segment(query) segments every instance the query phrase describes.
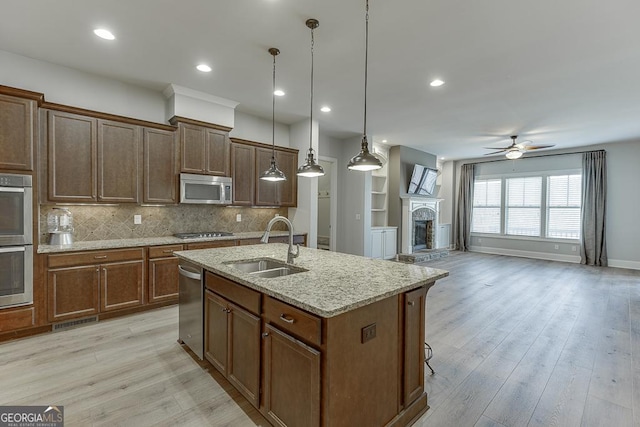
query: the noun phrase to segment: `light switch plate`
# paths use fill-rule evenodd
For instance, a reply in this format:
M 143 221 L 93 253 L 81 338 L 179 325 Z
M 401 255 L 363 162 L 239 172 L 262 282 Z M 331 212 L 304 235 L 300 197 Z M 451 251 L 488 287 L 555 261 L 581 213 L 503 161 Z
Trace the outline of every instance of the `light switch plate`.
M 242 218 L 241 219 L 241 215 L 239 212 L 236 216 L 236 220 L 237 222 L 241 222 Z
M 142 216 L 140 215 L 134 215 L 134 225 L 140 225 L 142 222 Z

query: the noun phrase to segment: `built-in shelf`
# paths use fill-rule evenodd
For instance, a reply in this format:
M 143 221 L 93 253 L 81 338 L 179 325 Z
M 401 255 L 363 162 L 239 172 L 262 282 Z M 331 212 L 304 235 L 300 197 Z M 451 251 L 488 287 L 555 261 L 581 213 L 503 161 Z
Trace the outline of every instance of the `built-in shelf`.
M 388 205 L 387 194 L 387 188 L 388 184 L 387 179 L 387 165 L 386 164 L 380 169 L 372 172 L 371 177 L 371 207 L 370 211 L 371 215 L 371 227 L 383 227 L 387 226 L 387 209 Z M 387 157 L 388 157 L 388 153 L 383 153 L 377 152 Z

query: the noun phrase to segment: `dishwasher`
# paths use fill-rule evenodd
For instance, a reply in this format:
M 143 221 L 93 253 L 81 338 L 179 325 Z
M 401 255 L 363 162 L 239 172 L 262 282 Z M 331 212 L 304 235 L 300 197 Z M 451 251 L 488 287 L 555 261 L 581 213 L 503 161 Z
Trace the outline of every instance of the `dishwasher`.
M 203 337 L 203 326 L 204 322 L 203 315 L 204 308 L 203 303 L 203 297 L 204 293 L 203 288 L 202 271 L 201 267 L 185 261 L 181 261 L 178 267 L 179 271 L 179 341 L 187 346 L 201 359 L 203 359 L 204 348 Z

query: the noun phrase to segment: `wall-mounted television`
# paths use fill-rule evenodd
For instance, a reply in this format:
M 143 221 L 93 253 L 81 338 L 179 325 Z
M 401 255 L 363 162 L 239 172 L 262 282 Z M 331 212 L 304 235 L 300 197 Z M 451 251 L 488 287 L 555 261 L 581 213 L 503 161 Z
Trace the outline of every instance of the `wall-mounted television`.
M 429 196 L 433 195 L 435 189 L 437 176 L 437 170 L 416 164 L 414 167 L 407 194 L 411 194 Z

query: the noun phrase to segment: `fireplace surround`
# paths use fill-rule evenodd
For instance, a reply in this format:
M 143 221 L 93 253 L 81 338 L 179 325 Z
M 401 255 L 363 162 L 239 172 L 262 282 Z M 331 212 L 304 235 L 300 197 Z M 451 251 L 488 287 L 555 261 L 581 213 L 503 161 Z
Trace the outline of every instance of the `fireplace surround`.
M 401 196 L 402 200 L 402 240 L 401 253 L 406 254 L 410 254 L 422 249 L 436 249 L 438 240 L 437 232 L 439 224 L 439 204 L 443 199 L 421 197 L 409 196 Z M 416 223 L 420 234 L 424 223 L 424 240 L 419 235 L 416 240 Z

